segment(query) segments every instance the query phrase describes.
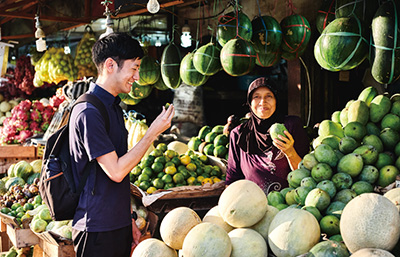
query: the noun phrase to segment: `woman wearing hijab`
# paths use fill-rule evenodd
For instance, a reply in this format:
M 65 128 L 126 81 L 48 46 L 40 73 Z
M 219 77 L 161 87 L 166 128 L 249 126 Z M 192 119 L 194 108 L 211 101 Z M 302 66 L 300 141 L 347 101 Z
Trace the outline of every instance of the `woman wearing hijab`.
M 247 95 L 247 104 L 250 108 L 250 118 L 244 123 L 232 130 L 230 134 L 229 154 L 226 178 L 226 184 L 228 185 L 239 179 L 247 179 L 252 181 L 259 185 L 262 190 L 267 194 L 271 191 L 278 191 L 288 186 L 287 176 L 290 171 L 296 169 L 301 161 L 303 156 L 309 152 L 309 140 L 300 118 L 296 116 L 286 116 L 281 113 L 277 104 L 277 90 L 275 84 L 268 78 L 262 77 L 256 79 L 250 84 Z M 280 136 L 280 140 L 278 139 L 272 140 L 269 133 L 269 129 L 273 123 L 283 123 L 288 131 L 284 132 L 286 137 Z

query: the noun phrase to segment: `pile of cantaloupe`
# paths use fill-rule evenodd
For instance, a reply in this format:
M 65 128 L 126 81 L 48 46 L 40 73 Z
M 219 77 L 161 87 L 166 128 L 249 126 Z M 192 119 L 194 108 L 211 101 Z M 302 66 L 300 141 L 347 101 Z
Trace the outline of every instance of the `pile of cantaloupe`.
M 240 180 L 233 183 L 224 190 L 219 199 L 218 205 L 209 210 L 202 220 L 194 210 L 186 207 L 179 207 L 167 213 L 160 225 L 160 232 L 161 240 L 154 238 L 144 240 L 134 250 L 132 257 L 174 257 L 178 256 L 191 257 L 268 257 L 268 245 L 276 257 L 292 257 L 303 255 L 309 257 L 332 257 L 361 256 L 365 257 L 382 256 L 400 256 L 399 244 L 400 230 L 400 188 L 390 190 L 384 196 L 376 193 L 366 193 L 358 196 L 349 202 L 343 210 L 340 226 L 343 242 L 328 240 L 321 233 L 318 221 L 309 211 L 293 206 L 280 210 L 268 204 L 267 198 L 263 191 L 253 182 L 246 180 Z

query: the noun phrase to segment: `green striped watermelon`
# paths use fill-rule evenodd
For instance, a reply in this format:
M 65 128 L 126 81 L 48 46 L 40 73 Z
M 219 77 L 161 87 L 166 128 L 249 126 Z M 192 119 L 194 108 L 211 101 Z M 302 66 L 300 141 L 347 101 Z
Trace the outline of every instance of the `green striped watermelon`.
M 255 51 L 262 54 L 270 53 L 274 53 L 278 51 L 280 47 L 282 40 L 282 33 L 280 25 L 278 21 L 274 17 L 270 16 L 264 16 L 260 17 L 258 16 L 252 21 L 253 33 L 252 40 Z
M 141 60 L 141 64 L 140 66 L 139 73 L 140 79 L 136 82 L 140 85 L 150 85 L 156 83 L 160 76 L 160 66 L 157 60 L 151 56 L 145 55 Z
M 311 28 L 309 23 L 306 18 L 302 16 L 297 14 L 293 14 L 284 18 L 280 23 L 282 31 L 282 37 L 283 35 L 281 47 L 283 51 L 291 53 L 298 52 L 306 48 L 311 37 Z
M 378 9 L 372 22 L 372 38 L 370 55 L 371 69 L 371 73 L 375 80 L 382 84 L 390 84 L 400 77 L 400 72 L 400 3 L 396 4 L 394 0 L 389 0 Z
M 198 72 L 195 68 L 193 64 L 194 53 L 188 53 L 182 60 L 180 67 L 180 75 L 183 82 L 188 85 L 193 86 L 198 86 L 203 85 L 207 80 L 208 78 L 209 77 Z
M 220 55 L 221 63 L 223 68 L 229 75 L 234 76 L 241 76 L 246 74 L 250 72 L 254 68 L 256 56 L 256 53 L 251 43 L 242 39 L 237 38 L 229 41 L 225 44 L 221 51 L 221 57 Z
M 152 85 L 148 85 L 142 86 L 134 82 L 131 89 L 130 93 L 128 93 L 129 96 L 135 99 L 143 99 L 149 96 L 152 91 L 153 87 Z
M 318 11 L 316 18 L 316 24 L 317 30 L 321 33 L 329 23 L 335 19 L 335 0 L 323 0 L 323 2 L 319 10 Z
M 319 65 L 323 68 L 329 71 L 339 71 L 341 70 L 333 67 L 325 61 L 326 60 L 322 57 L 320 49 L 320 42 L 322 37 L 320 36 L 317 40 L 314 47 L 314 56 Z
M 319 55 L 316 59 L 324 62 L 328 65 L 325 65 L 319 62 L 322 67 L 327 66 L 331 69 L 336 70 L 349 70 L 354 68 L 361 64 L 368 55 L 369 41 L 368 28 L 355 16 L 348 18 L 338 18 L 331 22 L 325 29 L 317 41 L 318 47 Z M 316 53 L 315 48 L 313 53 Z
M 252 25 L 250 20 L 247 15 L 241 12 L 235 13 L 237 12 L 230 12 L 229 14 L 223 15 L 219 17 L 219 22 L 217 30 L 217 39 L 220 45 L 223 46 L 230 40 L 239 37 L 245 40 L 249 41 L 252 37 Z
M 129 94 L 123 93 L 121 93 L 118 95 L 121 99 L 121 101 L 128 105 L 134 105 L 138 104 L 141 100 L 140 99 L 136 99 L 132 98 Z
M 265 67 L 270 67 L 276 64 L 281 58 L 281 52 L 279 51 L 275 51 L 277 52 L 271 53 L 273 52 L 264 54 L 262 53 L 256 53 L 256 63 L 258 66 Z
M 202 74 L 210 76 L 215 74 L 219 71 L 221 70 L 220 53 L 220 49 L 213 43 L 209 43 L 205 45 L 200 47 L 194 54 L 193 60 L 193 64 L 197 71 Z
M 380 5 L 380 0 L 336 0 L 336 10 L 335 12 L 336 18 L 350 17 L 354 15 L 366 24 L 371 24 L 373 18 L 375 13 Z
M 180 73 L 179 75 L 180 68 L 181 56 L 179 48 L 172 42 L 167 46 L 166 46 L 163 52 L 161 59 L 161 75 L 166 86 L 167 86 L 172 89 L 175 89 L 179 87 L 181 83 Z
M 157 82 L 153 85 L 154 87 L 155 88 L 162 91 L 169 89 L 170 88 L 166 86 L 161 76 L 160 76 Z

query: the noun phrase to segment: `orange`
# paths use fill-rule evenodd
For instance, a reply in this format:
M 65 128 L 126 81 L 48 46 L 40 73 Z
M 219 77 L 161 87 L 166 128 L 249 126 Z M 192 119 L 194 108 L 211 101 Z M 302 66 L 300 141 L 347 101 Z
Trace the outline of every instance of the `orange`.
M 183 165 L 188 165 L 191 161 L 191 160 L 190 156 L 186 155 L 184 155 L 180 157 L 180 160 Z
M 190 185 L 194 185 L 196 182 L 196 178 L 194 177 L 190 177 L 187 179 L 187 183 Z
M 213 184 L 213 180 L 210 178 L 204 178 L 201 183 L 203 184 L 201 185 L 204 185 L 208 183 L 211 184 Z
M 186 169 L 190 171 L 196 171 L 197 167 L 194 163 L 190 163 L 186 165 Z
M 170 175 L 174 175 L 177 171 L 177 169 L 173 166 L 169 166 L 165 168 L 165 173 Z
M 155 191 L 158 189 L 152 186 L 151 186 L 146 190 L 147 194 L 151 194 L 155 192 Z

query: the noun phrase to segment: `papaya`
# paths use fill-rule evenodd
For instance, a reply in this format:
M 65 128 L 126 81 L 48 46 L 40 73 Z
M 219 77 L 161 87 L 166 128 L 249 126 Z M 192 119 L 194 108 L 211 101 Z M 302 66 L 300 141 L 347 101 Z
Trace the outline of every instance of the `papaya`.
M 391 103 L 390 98 L 384 95 L 378 95 L 371 101 L 370 106 L 370 121 L 373 122 L 379 122 L 391 109 Z
M 369 119 L 369 109 L 366 103 L 360 100 L 356 100 L 349 106 L 348 115 L 348 122 L 352 122 L 355 121 L 359 122 L 364 125 L 366 125 Z

